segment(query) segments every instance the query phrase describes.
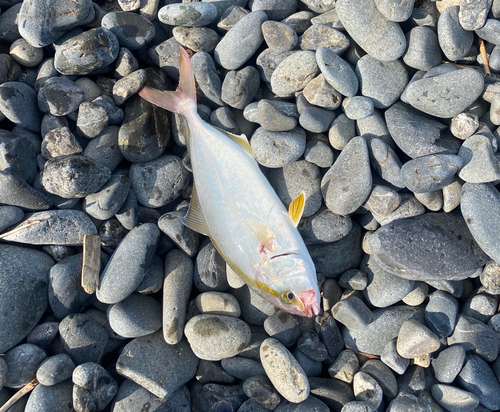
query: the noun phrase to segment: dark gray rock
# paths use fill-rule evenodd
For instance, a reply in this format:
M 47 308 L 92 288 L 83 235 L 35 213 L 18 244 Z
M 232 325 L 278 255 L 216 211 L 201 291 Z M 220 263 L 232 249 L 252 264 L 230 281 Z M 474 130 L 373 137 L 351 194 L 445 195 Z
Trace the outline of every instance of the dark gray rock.
M 155 34 L 155 29 L 152 23 L 145 16 L 125 11 L 113 11 L 115 12 L 108 13 L 104 16 L 101 23 L 103 27 L 110 30 L 117 38 L 121 46 L 128 48 L 130 50 L 136 50 L 150 42 L 153 38 Z
M 71 113 L 77 110 L 80 104 L 84 101 L 85 93 L 82 88 L 67 78 L 57 76 L 59 77 L 52 77 L 46 80 L 43 85 L 43 95 L 48 105 L 50 114 L 54 116 L 63 116 Z
M 68 412 L 68 405 L 72 405 L 72 390 L 73 384 L 68 380 L 52 386 L 37 385 L 29 397 L 25 408 L 25 412 Z
M 232 292 L 237 299 L 241 309 L 241 316 L 244 321 L 253 325 L 257 325 L 262 326 L 267 317 L 278 311 L 278 308 L 268 301 L 263 298 L 251 289 L 246 284 Z
M 262 376 L 266 374 L 260 362 L 249 358 L 238 356 L 222 359 L 221 364 L 222 369 L 233 376 L 238 379 L 245 380 L 255 376 Z
M 319 335 L 314 331 L 306 331 L 299 339 L 297 344 L 297 348 L 307 356 L 312 359 L 321 362 L 328 357 L 328 352 L 324 343 L 320 339 Z
M 394 371 L 400 375 L 404 374 L 410 362 L 410 360 L 402 357 L 397 351 L 397 337 L 388 342 L 386 346 L 384 347 L 380 356 L 380 360 L 386 365 Z
M 45 194 L 35 189 L 27 183 L 15 173 L 0 171 L 0 203 L 11 206 L 16 206 L 28 210 L 44 210 L 49 209 L 52 205 L 52 200 Z
M 371 311 L 362 300 L 355 296 L 350 296 L 340 301 L 331 308 L 332 316 L 339 322 L 351 330 L 355 330 L 365 328 L 370 322 L 373 315 Z
M 442 406 L 448 410 L 464 411 L 469 410 L 474 410 L 479 404 L 479 400 L 477 396 L 470 392 L 455 387 L 450 385 L 436 384 L 431 387 L 432 397 Z
M 36 160 L 37 150 L 34 144 L 28 136 L 2 131 L 0 134 L 0 170 L 16 174 L 19 177 L 29 183 L 34 180 L 37 170 L 37 164 Z M 37 146 L 40 142 L 37 138 Z
M 118 212 L 125 202 L 129 194 L 130 186 L 129 180 L 126 176 L 114 175 L 110 179 L 101 189 L 99 192 L 86 196 L 81 207 L 86 213 L 95 218 L 101 220 L 106 220 L 110 218 Z
M 17 2 L 17 4 L 13 4 L 9 5 L 10 7 L 4 9 L 0 17 L 0 39 L 5 43 L 9 44 L 22 37 L 21 36 L 18 29 L 18 25 L 19 13 L 22 6 L 22 2 Z
M 332 147 L 337 150 L 343 150 L 349 141 L 356 136 L 356 122 L 350 119 L 343 113 L 334 120 L 330 128 L 329 133 L 329 141 Z
M 100 284 L 97 290 L 96 296 L 101 302 L 110 304 L 119 302 L 131 294 L 138 286 L 144 278 L 146 270 L 149 265 L 158 245 L 160 234 L 158 227 L 152 223 L 146 223 L 135 228 L 127 234 L 113 254 L 101 275 Z
M 224 106 L 224 102 L 221 100 L 222 84 L 216 70 L 215 64 L 210 54 L 204 52 L 200 52 L 195 54 L 191 60 L 193 72 L 199 88 L 197 91 L 201 102 L 210 106 L 211 107 L 215 107 Z
M 3 384 L 5 387 L 18 389 L 23 387 L 35 378 L 36 372 L 39 366 L 47 357 L 46 352 L 34 344 L 26 343 L 17 346 L 5 353 L 4 359 L 7 370 Z
M 309 106 L 311 107 L 306 107 L 302 110 L 299 118 L 299 122 L 302 127 L 307 131 L 315 133 L 321 133 L 327 131 L 335 117 L 335 113 L 331 110 L 326 109 L 319 107 L 313 106 Z
M 28 130 L 36 133 L 40 132 L 41 118 L 41 114 L 38 108 L 37 99 L 37 93 L 31 87 L 24 83 L 16 81 L 8 81 L 0 84 L 0 111 L 4 116 L 15 124 L 20 126 Z
M 452 383 L 462 368 L 465 360 L 466 351 L 463 345 L 453 345 L 441 351 L 431 362 L 437 381 L 444 383 Z
M 115 126 L 107 126 L 98 136 L 89 141 L 83 152 L 83 155 L 97 165 L 105 166 L 112 171 L 116 168 L 123 158 L 123 156 L 118 145 L 118 141 L 119 127 Z
M 423 399 L 411 394 L 400 391 L 397 397 L 392 400 L 388 405 L 387 412 L 401 412 L 411 410 L 426 412 L 432 412 L 431 404 Z
M 459 18 L 459 6 L 453 6 L 444 9 L 439 17 L 437 29 L 439 44 L 446 58 L 453 61 L 459 60 L 466 56 L 472 45 L 474 37 L 474 33 L 463 28 L 460 23 Z
M 329 357 L 335 358 L 343 351 L 344 347 L 344 341 L 338 326 L 332 315 L 328 312 L 324 312 L 323 314 L 315 318 L 315 330 L 322 342 L 325 344 Z
M 147 295 L 155 293 L 161 290 L 163 285 L 163 280 L 164 276 L 163 271 L 163 261 L 158 255 L 154 255 L 153 258 L 144 278 L 135 291 L 139 293 Z
M 77 412 L 94 411 L 98 411 L 103 410 L 114 397 L 118 389 L 118 384 L 114 378 L 110 375 L 106 369 L 97 363 L 88 362 L 80 365 L 75 368 L 72 376 L 72 380 L 74 384 L 73 389 L 73 406 Z
M 327 405 L 330 410 L 339 411 L 347 404 L 355 400 L 354 394 L 351 386 L 346 383 L 336 379 L 330 379 L 313 377 L 309 379 L 311 390 L 311 394 Z
M 268 335 L 282 343 L 284 345 L 289 347 L 297 343 L 300 335 L 300 331 L 299 326 L 294 316 L 280 310 L 267 318 L 264 323 L 264 328 Z
M 458 301 L 450 294 L 443 291 L 437 290 L 429 296 L 429 301 L 425 308 L 425 316 L 426 322 L 430 329 L 440 338 L 445 338 L 451 335 L 455 327 L 458 313 Z
M 406 34 L 407 48 L 405 53 L 403 56 L 403 61 L 409 66 L 418 70 L 428 71 L 442 62 L 441 50 L 439 46 L 438 38 L 435 32 L 431 28 L 423 26 L 417 26 Z
M 288 131 L 294 129 L 297 124 L 297 118 L 299 117 L 296 106 L 292 103 L 275 101 L 260 99 L 257 105 L 257 120 L 265 130 L 277 132 Z M 246 113 L 250 105 L 245 110 Z
M 253 400 L 259 405 L 263 405 L 266 409 L 272 408 L 270 409 L 273 410 L 277 407 L 281 400 L 280 396 L 267 377 L 260 375 L 262 376 L 255 376 L 251 377 L 243 382 L 243 389 L 246 395 Z M 241 412 L 241 408 L 237 410 Z
M 196 260 L 194 271 L 194 284 L 200 292 L 213 291 L 226 291 L 229 287 L 226 275 L 226 265 L 224 260 L 209 239 L 206 239 L 201 245 Z
M 51 386 L 56 385 L 70 378 L 76 366 L 72 359 L 67 354 L 63 353 L 49 357 L 41 363 L 36 372 L 36 378 L 43 386 Z
M 19 208 L 14 206 L 0 206 L 0 232 L 23 219 L 24 215 L 23 211 Z
M 468 299 L 463 305 L 461 313 L 466 316 L 471 317 L 484 323 L 487 324 L 492 316 L 496 313 L 498 306 L 498 297 L 490 295 L 486 293 L 477 293 Z
M 191 257 L 195 256 L 199 246 L 199 237 L 198 233 L 189 228 L 182 223 L 182 220 L 188 211 L 187 207 L 180 208 L 181 209 L 164 214 L 157 223 L 161 231 L 168 235 L 170 239 L 186 253 Z

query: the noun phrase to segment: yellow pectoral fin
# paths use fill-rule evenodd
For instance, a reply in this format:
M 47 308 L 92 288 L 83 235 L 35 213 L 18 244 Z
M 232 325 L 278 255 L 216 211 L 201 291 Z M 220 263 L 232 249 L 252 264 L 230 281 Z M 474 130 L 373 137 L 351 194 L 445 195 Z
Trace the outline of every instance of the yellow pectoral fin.
M 266 249 L 272 252 L 274 248 L 275 235 L 268 227 L 265 223 L 258 221 L 254 219 L 250 219 L 250 227 L 253 233 L 258 240 L 261 246 L 262 251 Z
M 289 210 L 289 215 L 295 227 L 297 227 L 303 214 L 305 205 L 305 194 L 306 193 L 302 192 L 290 203 Z
M 204 235 L 208 236 L 209 234 L 208 228 L 206 226 L 205 220 L 203 214 L 199 201 L 195 188 L 193 183 L 193 188 L 189 210 L 185 217 L 182 219 L 182 223 L 186 226 L 195 231 Z
M 224 130 L 212 125 L 212 127 L 213 127 L 228 137 L 235 142 L 244 149 L 253 157 L 253 153 L 250 145 L 245 135 L 239 135 L 241 136 L 236 135 Z

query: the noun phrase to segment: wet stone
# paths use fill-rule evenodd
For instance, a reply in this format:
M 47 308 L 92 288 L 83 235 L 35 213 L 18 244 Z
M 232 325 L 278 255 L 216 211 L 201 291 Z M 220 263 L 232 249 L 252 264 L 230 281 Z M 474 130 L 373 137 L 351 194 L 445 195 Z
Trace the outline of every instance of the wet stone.
M 194 317 L 187 322 L 185 328 L 184 332 L 191 346 L 191 348 L 198 358 L 213 361 L 219 360 L 237 355 L 250 341 L 251 332 L 247 324 L 239 319 L 232 317 L 207 314 L 202 314 Z
M 235 70 L 241 67 L 255 53 L 262 43 L 264 39 L 262 34 L 261 27 L 262 23 L 268 19 L 266 13 L 261 10 L 256 10 L 246 15 L 237 22 L 226 34 L 217 45 L 214 51 L 214 58 L 217 63 L 227 70 Z
M 49 78 L 43 85 L 43 95 L 48 105 L 50 114 L 54 116 L 64 116 L 77 110 L 85 98 L 85 92 L 81 87 L 67 78 L 58 76 Z
M 281 22 L 270 20 L 264 22 L 261 27 L 264 38 L 269 48 L 279 52 L 292 50 L 298 44 L 298 38 L 297 34 L 290 25 Z
M 347 50 L 350 44 L 350 42 L 346 35 L 335 29 L 324 24 L 314 24 L 306 30 L 302 35 L 299 42 L 300 48 L 303 50 L 310 50 L 315 51 L 320 47 L 326 47 L 338 54 L 341 54 Z
M 80 135 L 87 138 L 93 138 L 99 135 L 109 123 L 109 115 L 103 107 L 93 102 L 82 102 L 79 107 L 77 121 L 77 129 Z
M 123 77 L 116 82 L 113 88 L 113 98 L 116 105 L 121 105 L 130 97 L 138 92 L 142 88 L 146 81 L 146 70 L 140 69 Z
M 158 12 L 158 19 L 163 23 L 174 26 L 204 26 L 209 24 L 216 18 L 217 10 L 215 6 L 210 3 L 187 3 L 185 4 L 169 4 L 161 8 Z
M 67 127 L 52 129 L 50 132 L 46 134 L 42 142 L 41 151 L 42 149 L 42 155 L 47 159 L 56 158 L 54 157 L 74 155 L 82 153 L 82 148 L 75 137 Z
M 36 374 L 37 379 L 43 386 L 52 386 L 71 378 L 73 371 L 76 366 L 72 359 L 67 354 L 63 353 L 48 358 L 43 361 L 38 368 Z
M 73 372 L 72 379 L 74 384 L 73 391 L 73 404 L 76 412 L 82 412 L 90 410 L 103 410 L 115 395 L 118 389 L 118 384 L 114 378 L 110 375 L 106 369 L 99 364 L 90 362 L 77 366 Z
M 299 159 L 304 152 L 306 144 L 306 138 L 304 130 L 300 128 L 295 128 L 287 132 L 274 132 L 268 131 L 263 128 L 258 128 L 254 133 L 251 140 L 251 145 L 255 159 L 262 165 L 266 167 L 273 168 L 282 167 L 292 163 Z
M 257 92 L 260 85 L 260 76 L 257 70 L 252 66 L 248 66 L 238 71 L 231 71 L 227 73 L 222 84 L 221 93 L 221 98 L 223 102 L 236 109 L 244 109 L 251 101 Z
M 37 102 L 37 93 L 29 86 L 23 83 L 15 81 L 10 81 L 0 84 L 0 112 L 8 119 L 15 124 L 20 126 L 28 130 L 36 133 L 40 132 L 41 116 Z
M 318 66 L 316 62 L 315 53 L 311 51 L 298 51 L 283 59 L 273 72 L 270 81 L 272 90 L 278 97 L 290 97 L 296 92 L 301 91 L 316 75 L 318 71 Z
M 463 345 L 452 345 L 441 352 L 431 361 L 435 376 L 438 381 L 444 383 L 452 383 L 462 368 L 465 359 L 466 351 Z
M 117 38 L 121 46 L 125 47 L 130 50 L 136 50 L 150 42 L 153 38 L 155 34 L 155 30 L 153 24 L 145 17 L 141 15 L 125 11 L 113 11 L 115 12 L 108 13 L 104 16 L 101 23 L 103 27 L 110 30 Z

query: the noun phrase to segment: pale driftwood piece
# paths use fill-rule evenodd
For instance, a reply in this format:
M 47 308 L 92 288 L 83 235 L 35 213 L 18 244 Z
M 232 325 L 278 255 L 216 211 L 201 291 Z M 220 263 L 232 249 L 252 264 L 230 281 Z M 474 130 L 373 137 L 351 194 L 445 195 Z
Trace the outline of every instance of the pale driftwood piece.
M 0 407 L 0 412 L 5 412 L 10 408 L 20 399 L 25 395 L 35 388 L 39 383 L 37 379 L 35 378 L 27 384 L 9 399 L 4 405 Z
M 479 45 L 480 53 L 482 57 L 484 70 L 486 75 L 490 76 L 491 74 L 490 68 L 489 65 L 488 58 L 485 46 L 484 41 L 483 39 L 479 38 Z
M 100 236 L 96 235 L 86 234 L 83 241 L 83 254 L 82 277 L 82 286 L 86 293 L 91 294 L 95 292 L 98 286 L 99 281 L 100 265 L 101 261 L 100 250 L 101 241 Z

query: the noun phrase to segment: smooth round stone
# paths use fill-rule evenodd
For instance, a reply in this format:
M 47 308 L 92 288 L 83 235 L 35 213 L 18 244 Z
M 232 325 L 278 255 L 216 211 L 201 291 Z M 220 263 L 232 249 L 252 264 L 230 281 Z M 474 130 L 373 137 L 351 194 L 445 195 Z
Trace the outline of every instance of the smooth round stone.
M 93 102 L 83 102 L 79 107 L 77 121 L 77 130 L 80 135 L 89 139 L 93 138 L 99 135 L 109 123 L 109 116 L 106 111 L 105 108 Z
M 336 161 L 324 176 L 321 183 L 322 194 L 328 208 L 333 212 L 340 215 L 346 215 L 353 212 L 361 206 L 368 197 L 372 188 L 372 178 L 369 163 L 368 151 L 365 139 L 362 137 L 357 137 L 350 140 L 341 153 Z
M 234 116 L 232 111 L 227 107 L 220 107 L 210 113 L 209 122 L 213 125 L 218 128 L 237 135 L 241 133 L 237 124 Z
M 158 18 L 162 23 L 174 26 L 205 26 L 211 23 L 217 17 L 217 8 L 211 3 L 206 2 L 202 3 L 199 3 L 169 4 L 161 8 L 158 12 Z
M 136 292 L 147 295 L 151 294 L 156 293 L 161 290 L 163 283 L 164 274 L 163 273 L 163 261 L 158 255 L 154 255 L 150 265 L 143 280 L 139 285 L 136 290 Z
M 211 314 L 228 316 L 239 317 L 241 313 L 240 306 L 235 297 L 229 294 L 213 291 L 209 292 L 200 293 L 196 298 L 196 306 L 201 314 Z
M 298 160 L 305 150 L 306 142 L 306 138 L 305 131 L 301 128 L 295 128 L 289 131 L 279 132 L 274 132 L 268 131 L 261 127 L 256 130 L 252 136 L 250 143 L 254 156 L 258 163 L 269 168 L 277 168 L 286 166 Z
M 492 5 L 492 2 L 488 0 L 482 0 L 477 2 L 471 3 L 461 3 L 460 7 L 459 18 L 460 23 L 465 30 L 474 30 L 479 29 L 484 26 L 489 12 Z
M 193 351 L 198 358 L 202 359 L 215 361 L 234 356 L 240 353 L 243 348 L 250 342 L 251 331 L 246 323 L 236 318 L 226 316 L 206 314 L 196 315 L 187 322 L 184 331 Z
M 115 215 L 115 217 L 126 230 L 131 230 L 137 225 L 138 221 L 138 205 L 137 198 L 134 191 L 131 188 L 127 197 L 124 203 L 120 209 Z
M 111 327 L 118 335 L 128 338 L 133 338 L 150 334 L 156 332 L 162 326 L 161 315 L 162 311 L 160 303 L 155 299 L 147 295 L 133 294 L 120 302 L 109 307 L 108 312 L 108 320 Z
M 421 203 L 428 209 L 432 211 L 440 211 L 443 206 L 443 195 L 441 189 L 436 191 L 427 192 L 419 193 L 414 193 L 417 200 Z
M 440 14 L 438 22 L 437 31 L 440 47 L 447 59 L 454 61 L 462 59 L 469 51 L 473 43 L 474 37 L 474 33 L 466 30 L 462 27 L 459 21 L 459 6 L 452 6 L 444 9 Z
M 270 337 L 274 338 L 287 347 L 296 344 L 300 335 L 300 331 L 298 323 L 294 316 L 287 313 L 281 310 L 268 317 L 264 323 L 264 329 Z
M 119 50 L 119 43 L 117 38 L 112 32 L 105 28 L 99 27 L 90 30 L 71 38 L 63 43 L 56 51 L 54 59 L 54 66 L 59 73 L 66 75 L 84 75 L 110 64 L 117 58 Z
M 91 405 L 95 407 L 95 410 L 103 410 L 112 399 L 118 390 L 118 384 L 114 378 L 99 364 L 90 362 L 77 366 L 73 373 L 72 379 L 74 384 L 73 391 L 73 403 L 76 411 L 84 411 Z
M 414 395 L 401 391 L 396 398 L 395 398 L 389 403 L 387 411 L 392 412 L 400 412 L 412 410 L 419 411 L 431 411 L 431 404 L 424 399 L 418 397 Z
M 499 36 L 500 27 L 499 22 L 495 19 L 487 19 L 485 23 L 482 27 L 475 30 L 476 34 L 486 41 L 486 42 L 491 43 L 496 45 L 500 44 L 500 34 Z
M 101 91 L 99 87 L 96 82 L 87 77 L 79 77 L 75 82 L 75 84 L 82 88 L 84 90 L 85 100 L 86 101 L 92 101 L 100 96 L 101 96 Z
M 166 255 L 164 269 L 165 279 L 163 285 L 163 331 L 164 339 L 168 344 L 173 345 L 177 344 L 182 339 L 186 312 L 192 287 L 193 277 L 193 264 L 190 258 L 179 250 L 174 249 Z
M 457 175 L 466 182 L 473 183 L 480 183 L 495 182 L 500 179 L 500 165 L 499 160 L 495 157 L 494 148 L 491 141 L 487 136 L 480 134 L 476 134 L 466 139 L 460 148 L 458 154 L 463 160 L 464 165 Z
M 350 0 L 339 0 L 335 8 L 342 24 L 347 32 L 360 47 L 373 57 L 381 61 L 391 61 L 396 60 L 403 55 L 406 47 L 406 42 L 402 31 L 398 24 L 387 20 L 379 11 L 373 1 L 369 0 L 356 1 Z
M 355 70 L 361 86 L 361 94 L 372 99 L 375 107 L 381 109 L 387 108 L 397 101 L 407 85 L 408 81 L 408 73 L 403 63 L 398 60 L 386 62 L 378 60 L 370 55 L 365 55 L 357 62 Z
M 73 385 L 71 381 L 68 380 L 52 386 L 37 385 L 29 397 L 24 410 L 26 412 L 68 412 L 68 405 L 73 405 L 72 396 L 72 389 Z
M 206 27 L 186 27 L 176 26 L 172 31 L 174 38 L 182 45 L 196 52 L 212 52 L 215 48 L 219 41 L 219 37 L 215 31 Z
M 85 94 L 84 90 L 78 85 L 67 78 L 63 77 L 53 77 L 44 82 L 43 89 L 43 94 L 48 105 L 50 113 L 54 116 L 63 116 L 76 111 L 84 100 Z
M 148 19 L 141 15 L 125 11 L 114 11 L 116 12 L 107 13 L 103 18 L 101 23 L 103 27 L 110 30 L 117 38 L 121 46 L 128 48 L 130 50 L 136 50 L 150 42 L 153 38 L 155 34 L 155 29 L 153 25 Z
M 281 0 L 276 1 L 274 0 L 253 0 L 250 4 L 251 11 L 261 10 L 265 11 L 268 16 L 269 20 L 281 20 L 294 13 L 297 9 L 297 5 L 295 1 Z
M 287 208 L 293 200 L 303 191 L 305 195 L 305 201 L 303 218 L 311 216 L 317 212 L 321 205 L 322 196 L 321 195 L 320 180 L 321 174 L 318 167 L 304 160 L 289 164 L 280 169 L 271 169 L 269 176 L 269 180 L 276 192 L 278 196 Z
M 399 306 L 393 306 L 386 308 L 374 310 L 371 323 L 364 329 L 352 331 L 346 328 L 342 328 L 342 336 L 346 344 L 354 350 L 379 356 L 390 341 L 397 337 L 402 324 L 407 320 L 413 317 L 423 318 L 422 314 L 423 310 L 420 308 L 415 308 L 404 305 Z
M 349 270 L 340 277 L 338 282 L 341 287 L 354 290 L 365 290 L 368 281 L 366 276 L 363 272 L 353 269 L 355 270 Z
M 194 283 L 197 289 L 202 292 L 211 291 L 223 291 L 227 290 L 229 286 L 227 282 L 226 271 L 226 264 L 224 260 L 210 240 L 206 239 L 202 244 L 196 259 L 194 271 Z
M 429 287 L 427 283 L 423 282 L 416 282 L 412 291 L 401 300 L 409 306 L 417 306 L 422 304 L 426 299 L 428 295 Z
M 72 359 L 67 354 L 63 353 L 48 358 L 43 361 L 38 368 L 36 373 L 36 377 L 40 384 L 47 386 L 51 386 L 56 385 L 70 378 L 76 366 Z
M 41 146 L 42 156 L 48 159 L 63 156 L 67 156 L 82 153 L 82 148 L 75 137 L 67 127 L 52 129 L 44 138 Z
M 249 10 L 239 5 L 232 4 L 223 11 L 220 15 L 220 19 L 218 23 L 217 22 L 217 27 L 222 33 L 226 32 L 231 29 L 234 25 L 246 15 L 250 13 Z M 228 3 L 225 2 L 220 2 L 224 5 Z M 219 2 L 215 2 L 216 5 Z
M 494 261 L 500 262 L 500 251 L 498 243 L 495 239 L 498 232 L 497 226 L 498 222 L 497 216 L 500 212 L 500 194 L 491 183 L 474 184 L 472 183 L 465 183 L 462 188 L 461 199 L 461 210 L 468 227 L 472 235 L 483 251 L 487 253 Z
M 37 93 L 27 84 L 15 81 L 7 81 L 0 85 L 0 111 L 8 120 L 21 127 L 36 133 L 40 132 L 41 118 L 41 114 L 38 108 L 37 99 Z
M 448 385 L 440 384 L 436 384 L 431 387 L 431 393 L 434 399 L 443 407 L 447 410 L 451 410 L 459 412 L 464 412 L 474 410 L 479 404 L 479 400 L 477 396 L 470 392 Z
M 494 296 L 484 293 L 478 293 L 467 300 L 463 305 L 461 313 L 466 316 L 471 317 L 480 321 L 487 324 L 492 316 L 496 313 L 498 306 L 498 297 Z
M 146 269 L 149 265 L 158 245 L 160 234 L 158 227 L 152 223 L 146 223 L 135 228 L 127 234 L 113 254 L 101 275 L 100 282 L 96 295 L 101 302 L 111 304 L 120 302 L 132 293 L 138 286 L 144 278 Z
M 328 47 L 336 53 L 341 54 L 345 52 L 349 48 L 350 42 L 346 35 L 339 31 L 325 24 L 314 24 L 304 32 L 300 39 L 300 48 L 303 50 L 316 50 L 320 47 Z
M 400 355 L 405 358 L 412 359 L 422 355 L 432 353 L 439 349 L 440 345 L 439 338 L 428 328 L 416 320 L 408 320 L 402 324 L 398 337 L 397 344 L 397 350 Z
M 440 352 L 436 358 L 432 359 L 432 365 L 437 381 L 444 383 L 452 383 L 462 368 L 465 358 L 466 351 L 463 345 L 453 345 Z
M 334 120 L 329 130 L 329 141 L 332 147 L 337 150 L 343 150 L 349 141 L 356 136 L 356 123 L 345 115 L 345 113 L 342 113 Z
M 293 356 L 301 366 L 308 377 L 316 377 L 322 374 L 322 363 L 318 361 L 312 359 L 307 356 L 302 352 L 296 348 L 291 351 Z
M 260 85 L 260 76 L 257 70 L 253 66 L 248 66 L 238 71 L 231 71 L 227 73 L 222 84 L 221 95 L 221 99 L 230 106 L 237 109 L 244 109 L 251 101 L 257 92 Z
M 26 343 L 16 347 L 5 353 L 3 359 L 5 362 L 7 370 L 3 384 L 3 386 L 10 388 L 21 388 L 35 378 L 36 372 L 39 366 L 47 357 L 46 353 L 36 345 Z
M 495 410 L 500 408 L 500 385 L 488 364 L 483 360 L 477 356 L 473 355 L 466 355 L 465 365 L 457 378 L 458 387 L 459 386 L 477 396 L 481 405 L 491 410 Z
M 296 32 L 290 25 L 280 22 L 270 20 L 264 22 L 261 27 L 264 38 L 269 48 L 279 52 L 292 50 L 298 44 L 298 37 Z
M 48 255 L 40 251 L 15 246 L 0 244 L 0 299 L 5 307 L 9 307 L 9 311 L 0 313 L 0 328 L 3 332 L 0 336 L 0 351 L 4 353 L 26 337 L 36 325 L 48 306 L 47 292 L 48 278 L 48 273 L 54 262 Z
M 146 81 L 146 71 L 142 69 L 139 69 L 123 77 L 116 82 L 113 88 L 113 98 L 116 105 L 121 105 L 130 97 L 138 92 L 142 88 Z
M 36 67 L 42 62 L 43 58 L 43 50 L 40 48 L 34 47 L 24 39 L 22 38 L 14 41 L 11 45 L 9 49 L 9 54 L 16 62 L 25 67 Z
M 24 216 L 24 212 L 20 208 L 13 206 L 0 206 L 0 232 L 22 220 Z
M 257 104 L 257 119 L 254 119 L 266 130 L 276 132 L 288 131 L 293 129 L 296 127 L 297 123 L 298 114 L 296 105 L 291 103 L 267 100 L 262 98 Z M 246 111 L 249 106 L 247 106 Z
M 115 126 L 107 126 L 97 137 L 89 141 L 83 152 L 84 156 L 92 161 L 94 164 L 108 167 L 112 172 L 124 158 L 118 146 L 118 139 L 119 127 Z
M 273 73 L 281 62 L 286 58 L 290 56 L 296 52 L 294 51 L 278 51 L 268 48 L 258 55 L 256 61 L 256 67 L 260 74 L 262 80 L 268 83 L 270 83 Z
M 261 361 L 267 375 L 278 392 L 288 401 L 296 403 L 304 401 L 308 397 L 310 390 L 309 383 L 303 369 L 287 349 L 278 340 L 271 338 L 267 338 L 262 344 L 260 350 Z
M 318 66 L 325 79 L 333 88 L 346 97 L 352 97 L 357 93 L 359 84 L 358 79 L 350 65 L 343 60 L 337 53 L 330 48 L 321 46 L 316 50 L 316 58 Z
M 370 322 L 373 315 L 369 308 L 364 303 L 362 300 L 355 296 L 350 296 L 350 297 L 343 299 L 333 306 L 331 309 L 332 316 L 339 322 L 346 326 L 349 330 L 357 330 L 366 327 Z
M 401 197 L 398 192 L 386 186 L 376 185 L 373 189 L 369 197 L 365 203 L 364 207 L 369 210 L 376 214 L 386 215 L 393 212 L 400 206 L 401 202 Z
M 283 59 L 273 72 L 270 81 L 272 90 L 278 97 L 289 97 L 301 90 L 317 75 L 318 67 L 316 60 L 315 53 L 311 51 L 298 51 Z
M 262 326 L 267 317 L 278 311 L 278 308 L 268 301 L 263 298 L 251 289 L 245 284 L 245 285 L 237 289 L 232 292 L 239 302 L 241 309 L 241 315 L 245 322 L 255 325 Z
M 380 356 L 380 360 L 392 370 L 400 375 L 404 374 L 410 362 L 410 360 L 402 357 L 397 351 L 397 339 L 394 339 L 387 343 Z
M 16 2 L 16 4 L 12 4 L 12 2 L 5 7 L 0 17 L 0 39 L 5 43 L 9 44 L 20 38 L 21 38 L 18 28 L 18 20 L 19 12 L 22 6 L 22 2 Z
M 373 100 L 367 97 L 361 96 L 355 96 L 344 99 L 342 103 L 342 108 L 349 119 L 355 120 L 362 119 L 372 115 L 374 111 L 374 105 Z
M 111 173 L 107 167 L 96 164 L 83 156 L 79 155 L 72 155 L 59 157 L 48 160 L 45 164 L 42 180 L 42 184 L 48 192 L 67 199 L 84 197 L 97 191 L 109 180 Z
M 320 107 L 310 106 L 303 109 L 300 115 L 299 120 L 300 125 L 306 130 L 315 133 L 320 133 L 324 132 L 328 129 L 332 122 L 335 117 L 335 113 L 331 110 L 324 109 Z
M 40 3 L 34 0 L 28 0 L 21 8 L 19 15 L 19 32 L 27 41 L 35 47 L 44 47 L 54 42 L 69 30 L 81 24 L 89 23 L 94 18 L 95 12 L 91 0 L 81 0 L 77 2 L 68 2 L 60 0 L 52 0 Z
M 370 247 L 372 255 L 381 267 L 393 274 L 410 280 L 458 280 L 467 278 L 476 272 L 485 262 L 485 256 L 473 239 L 461 218 L 442 213 L 430 214 L 430 213 L 410 219 L 398 220 L 379 228 L 370 238 Z M 434 266 L 436 261 L 442 262 L 440 267 Z M 433 256 L 433 251 L 440 256 Z M 421 239 L 418 243 L 415 239 Z
M 441 55 L 441 51 L 439 47 L 438 38 L 435 32 L 431 28 L 423 26 L 417 26 L 406 34 L 406 40 L 408 45 L 405 53 L 403 56 L 403 61 L 409 66 L 415 69 L 420 70 L 427 71 L 441 64 L 442 60 Z
M 438 190 L 452 183 L 455 175 L 464 163 L 461 157 L 455 155 L 437 154 L 420 157 L 409 161 L 402 166 L 401 171 L 401 175 L 406 186 L 412 191 L 416 193 L 423 193 Z
M 334 318 L 328 312 L 324 312 L 320 317 L 315 319 L 315 330 L 323 343 L 324 343 L 328 352 L 329 357 L 335 358 L 341 353 L 344 348 L 344 342 L 341 333 L 337 324 Z
M 81 285 L 82 281 L 81 277 L 83 254 L 77 254 L 62 260 L 51 268 L 49 280 L 50 280 L 48 297 L 50 306 L 54 315 L 58 319 L 62 319 L 70 314 L 82 312 L 91 300 L 91 296 L 84 291 Z
M 484 85 L 484 79 L 482 74 L 475 70 L 463 69 L 465 70 L 457 70 L 432 77 L 414 81 L 406 89 L 406 99 L 412 106 L 419 110 L 431 115 L 442 118 L 451 118 L 462 112 L 469 106 L 482 94 Z
M 180 158 L 172 155 L 164 155 L 156 159 L 142 163 L 134 163 L 130 169 L 130 179 L 131 187 L 137 195 L 139 203 L 147 207 L 157 208 L 166 205 L 179 197 L 187 185 L 189 180 L 190 174 L 183 166 Z
M 224 102 L 221 99 L 222 82 L 217 73 L 216 67 L 211 55 L 205 52 L 200 52 L 195 54 L 191 60 L 193 71 L 196 81 L 199 86 L 199 90 L 198 91 L 201 98 L 200 101 L 212 107 L 224 106 Z
M 254 360 L 244 357 L 238 356 L 222 359 L 221 364 L 222 367 L 225 371 L 238 379 L 245 380 L 255 376 L 262 376 L 266 374 L 260 362 L 256 360 Z
M 330 167 L 333 163 L 334 157 L 332 149 L 325 143 L 321 141 L 317 140 L 312 140 L 306 143 L 306 148 L 304 154 L 305 160 L 311 163 L 316 165 L 321 168 L 325 168 Z
M 261 27 L 262 23 L 268 19 L 266 13 L 261 10 L 257 10 L 246 15 L 237 22 L 227 33 L 221 40 L 216 47 L 214 51 L 214 58 L 217 63 L 227 70 L 235 70 L 241 67 L 255 53 L 262 43 L 264 39 L 262 34 Z

